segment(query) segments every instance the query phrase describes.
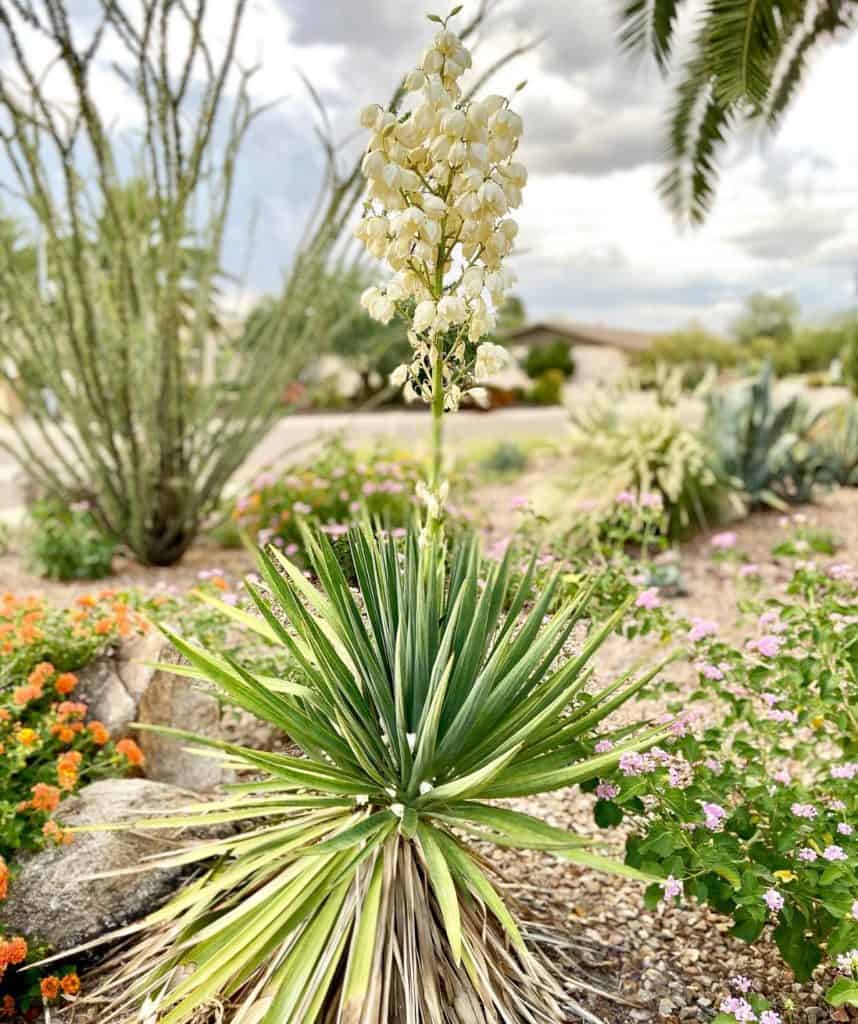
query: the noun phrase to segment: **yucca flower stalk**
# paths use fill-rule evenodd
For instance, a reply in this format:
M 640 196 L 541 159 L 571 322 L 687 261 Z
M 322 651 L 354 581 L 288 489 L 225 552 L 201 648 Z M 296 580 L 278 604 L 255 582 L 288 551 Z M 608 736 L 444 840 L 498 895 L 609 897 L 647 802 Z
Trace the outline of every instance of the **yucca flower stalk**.
M 129 1004 L 146 1007 L 143 1020 L 184 1024 L 215 1000 L 227 1006 L 230 1024 L 308 1024 L 312 1021 L 421 1024 L 468 1021 L 553 1022 L 566 1019 L 543 963 L 527 949 L 519 928 L 495 887 L 483 844 L 549 851 L 575 864 L 644 877 L 594 852 L 589 841 L 493 801 L 532 795 L 589 780 L 615 767 L 623 754 L 657 742 L 666 733 L 643 725 L 606 728 L 605 719 L 651 680 L 659 668 L 593 688 L 592 658 L 625 610 L 593 629 L 572 658 L 562 656 L 574 629 L 586 619 L 588 594 L 569 600 L 550 622 L 545 615 L 556 597 L 557 579 L 535 592 L 534 565 L 514 587 L 512 550 L 484 576 L 477 539 L 461 538 L 438 569 L 433 545 L 422 544 L 416 528 L 401 542 L 363 528 L 349 536 L 358 586 L 352 590 L 327 539 L 307 535 L 307 547 L 320 590 L 278 552 L 260 555 L 261 586 L 248 585 L 260 617 L 217 603 L 221 610 L 288 650 L 304 675 L 301 686 L 261 676 L 171 635 L 189 665 L 169 670 L 215 682 L 230 701 L 285 731 L 301 754 L 262 752 L 172 731 L 252 778 L 232 786 L 227 797 L 133 824 L 135 829 L 238 825 L 241 831 L 150 858 L 139 870 L 197 864 L 201 874 L 168 904 L 115 937 L 143 934 L 111 979 L 123 993 L 110 1019 L 123 1019 Z M 595 730 L 614 743 L 607 753 L 594 754 Z
M 495 310 L 517 277 L 505 264 L 519 229 L 510 212 L 520 205 L 528 170 L 514 158 L 524 124 L 507 97 L 492 94 L 479 100 L 462 88 L 462 77 L 472 64 L 470 52 L 448 25 L 461 8 L 460 4 L 446 19 L 430 14 L 428 18 L 442 26 L 417 67 L 404 77 L 404 91 L 409 98 L 396 111 L 373 103 L 361 112 L 361 125 L 372 133 L 360 168 L 368 181 L 368 195 L 355 234 L 373 257 L 384 261 L 394 274 L 381 287 L 366 288 L 360 301 L 374 319 L 386 324 L 397 314 L 407 322 L 413 358 L 393 371 L 390 381 L 410 400 L 421 399 L 432 407 L 432 460 L 428 487 L 422 494 L 436 536 L 446 494 L 442 473 L 442 431 L 444 411 L 457 411 L 462 396 L 505 365 L 508 353 L 498 345 L 482 340 L 495 326 Z

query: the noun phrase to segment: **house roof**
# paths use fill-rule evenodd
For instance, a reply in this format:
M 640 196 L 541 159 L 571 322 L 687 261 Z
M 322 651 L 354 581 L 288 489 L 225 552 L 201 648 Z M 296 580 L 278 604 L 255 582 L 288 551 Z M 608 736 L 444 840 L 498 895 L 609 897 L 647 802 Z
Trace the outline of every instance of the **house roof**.
M 551 320 L 526 324 L 519 328 L 504 332 L 501 336 L 507 342 L 526 344 L 533 343 L 537 338 L 550 335 L 567 340 L 571 343 L 604 345 L 628 351 L 640 351 L 649 347 L 655 335 L 638 331 L 614 328 L 604 325 L 590 325 L 561 320 Z

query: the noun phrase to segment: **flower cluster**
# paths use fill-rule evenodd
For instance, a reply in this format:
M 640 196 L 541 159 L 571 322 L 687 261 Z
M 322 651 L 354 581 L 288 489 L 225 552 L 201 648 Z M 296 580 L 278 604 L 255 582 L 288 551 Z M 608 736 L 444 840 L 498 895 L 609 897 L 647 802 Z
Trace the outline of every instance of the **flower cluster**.
M 423 461 L 412 454 L 381 444 L 367 451 L 356 450 L 336 436 L 326 441 L 314 454 L 311 465 L 299 465 L 279 473 L 265 471 L 256 478 L 251 489 L 237 500 L 232 513 L 233 522 L 243 531 L 250 533 L 260 545 L 273 544 L 300 565 L 304 557 L 303 523 L 314 522 L 335 541 L 366 514 L 393 529 L 403 529 L 414 517 L 417 487 L 426 472 Z M 457 472 L 451 481 L 456 501 L 467 492 L 467 483 L 463 474 Z M 454 520 L 464 518 L 466 513 L 448 505 L 446 514 Z
M 78 596 L 72 608 L 54 608 L 42 598 L 30 596 L 21 597 L 9 592 L 0 595 L 0 688 L 11 685 L 39 687 L 38 675 L 32 682 L 27 678 L 40 662 L 49 661 L 61 672 L 83 666 L 101 649 L 117 639 L 146 631 L 149 627 L 147 619 L 129 603 L 128 596 L 107 588 L 97 593 Z
M 394 273 L 384 286 L 367 288 L 360 301 L 372 317 L 386 324 L 397 312 L 410 322 L 411 363 L 397 368 L 391 378 L 394 385 L 405 387 L 406 398 L 431 402 L 441 387 L 446 409 L 457 409 L 463 392 L 500 369 L 507 354 L 498 346 L 480 340 L 495 327 L 493 307 L 499 305 L 516 277 L 504 264 L 519 230 L 509 212 L 519 206 L 528 171 L 514 157 L 523 128 L 522 120 L 504 96 L 491 95 L 479 100 L 465 97 L 460 80 L 471 64 L 471 54 L 444 22 L 419 66 L 406 77 L 405 88 L 413 101 L 402 114 L 373 105 L 363 109 L 360 123 L 372 133 L 361 168 L 369 183 L 367 203 L 355 233 L 374 257 L 385 261 Z
M 0 900 L 5 899 L 9 868 L 4 860 L 17 850 L 34 848 L 46 842 L 65 843 L 71 838 L 51 817 L 64 797 L 76 791 L 84 780 L 122 773 L 142 763 L 142 754 L 134 742 L 127 739 L 113 745 L 108 729 L 98 720 L 87 720 L 87 704 L 69 698 L 77 686 L 77 676 L 71 672 L 59 672 L 51 662 L 41 661 L 34 666 L 22 682 L 0 691 L 0 860 Z
M 699 688 L 684 691 L 669 711 L 681 715 L 691 706 L 707 709 L 695 725 L 664 744 L 664 750 L 622 757 L 614 774 L 600 780 L 595 816 L 599 825 L 630 823 L 633 829 L 627 843 L 627 861 L 663 877 L 646 894 L 652 907 L 666 896 L 701 900 L 734 918 L 734 935 L 751 942 L 768 929 L 799 980 L 805 980 L 825 956 L 832 960 L 858 944 L 858 763 L 858 721 L 850 710 L 858 705 L 858 689 L 851 652 L 858 641 L 858 594 L 850 574 L 802 565 L 796 572 L 783 599 L 743 600 L 740 605 L 755 639 L 734 646 L 714 622 L 700 618 L 689 623 L 675 617 L 671 631 L 687 636 L 687 658 L 698 671 Z M 734 1019 L 763 1020 L 757 1007 L 752 1017 Z

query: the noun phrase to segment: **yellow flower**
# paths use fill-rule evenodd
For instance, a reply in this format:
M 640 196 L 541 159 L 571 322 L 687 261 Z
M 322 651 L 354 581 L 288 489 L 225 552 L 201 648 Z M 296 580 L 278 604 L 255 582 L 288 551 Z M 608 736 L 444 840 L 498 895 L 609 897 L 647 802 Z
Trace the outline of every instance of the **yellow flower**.
M 810 720 L 810 723 L 813 729 L 818 730 L 822 728 L 825 722 L 825 718 L 821 715 L 817 715 Z
M 772 873 L 776 878 L 785 883 L 793 881 L 798 878 L 797 874 L 789 870 L 779 870 Z
M 38 741 L 39 736 L 36 730 L 26 727 L 19 730 L 18 734 L 18 739 L 21 745 L 26 746 L 32 746 Z

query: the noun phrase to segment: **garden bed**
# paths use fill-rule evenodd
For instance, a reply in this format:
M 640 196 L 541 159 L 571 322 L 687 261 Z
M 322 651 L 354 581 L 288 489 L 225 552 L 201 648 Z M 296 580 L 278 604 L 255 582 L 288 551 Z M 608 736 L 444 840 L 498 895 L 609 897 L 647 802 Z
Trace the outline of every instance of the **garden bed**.
M 748 977 L 755 991 L 793 999 L 798 1021 L 818 1019 L 848 1020 L 850 1011 L 824 1008 L 823 993 L 832 980 L 828 974 L 797 985 L 773 943 L 763 939 L 751 947 L 728 934 L 732 922 L 689 900 L 680 906 L 664 903 L 654 910 L 642 909 L 640 884 L 579 869 L 545 854 L 492 850 L 487 851 L 523 908 L 525 920 L 555 963 L 578 963 L 579 970 L 564 979 L 573 997 L 606 1022 L 711 1020 L 735 975 Z M 712 559 L 711 536 L 703 535 L 681 547 L 681 570 L 685 593 L 671 601 L 678 614 L 717 620 L 725 637 L 741 639 L 736 624 L 736 603 L 741 595 L 734 566 Z M 115 576 L 104 582 L 112 588 L 140 587 L 143 591 L 184 591 L 197 584 L 200 575 L 217 566 L 233 584 L 252 564 L 244 550 L 225 551 L 204 539 L 173 569 L 149 569 L 129 561 L 117 561 Z M 785 529 L 779 512 L 759 512 L 735 527 L 735 548 L 758 567 L 764 593 L 781 592 L 793 573 L 789 563 L 772 557 L 772 549 Z M 804 512 L 817 530 L 834 532 L 841 543 L 835 561 L 858 564 L 858 491 L 838 489 Z M 593 797 L 575 788 L 515 802 L 515 806 L 563 827 L 596 837 L 600 831 L 593 821 Z M 93 587 L 91 583 L 59 583 L 33 578 L 12 554 L 0 559 L 4 587 L 19 594 L 39 593 L 66 604 Z M 607 679 L 625 670 L 635 661 L 662 655 L 652 637 L 618 638 L 610 639 L 598 656 L 598 672 Z M 537 481 L 524 478 L 512 484 L 494 484 L 481 491 L 479 503 L 489 508 L 495 537 L 515 525 L 515 496 Z M 624 837 L 622 828 L 604 834 L 610 850 L 621 857 Z M 618 1000 L 607 1000 L 589 988 L 614 990 Z M 662 709 L 656 701 L 645 708 L 655 716 Z

